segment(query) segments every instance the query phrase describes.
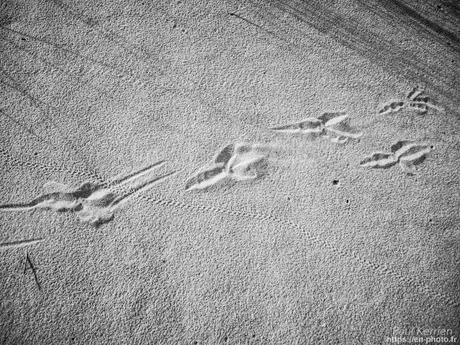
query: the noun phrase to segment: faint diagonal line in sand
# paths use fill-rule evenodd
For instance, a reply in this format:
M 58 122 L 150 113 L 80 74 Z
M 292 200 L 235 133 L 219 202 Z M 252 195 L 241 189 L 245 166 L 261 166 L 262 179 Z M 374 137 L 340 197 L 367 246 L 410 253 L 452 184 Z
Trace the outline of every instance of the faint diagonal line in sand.
M 105 29 L 95 20 L 91 17 L 85 14 L 74 6 L 70 6 L 61 0 L 50 0 L 54 5 L 60 8 L 63 12 L 68 14 L 72 17 L 83 23 L 88 27 L 97 32 L 98 34 L 116 45 L 135 57 L 144 61 L 149 62 L 149 66 L 156 70 L 158 74 L 163 74 L 165 72 L 156 65 L 150 64 L 150 59 L 159 64 L 159 60 L 151 53 L 147 51 L 146 47 L 138 47 L 138 45 L 132 43 L 126 38 L 112 30 Z
M 96 92 L 100 95 L 114 102 L 116 102 L 122 107 L 126 108 L 126 104 L 122 102 L 116 97 L 108 92 L 100 88 L 93 85 L 90 80 L 84 80 L 84 77 L 75 73 L 70 72 L 66 69 L 65 69 L 38 55 L 36 51 L 32 51 L 24 47 L 17 44 L 12 40 L 4 37 L 0 37 L 0 39 L 9 44 L 15 49 L 24 53 L 28 55 L 31 59 L 37 60 L 46 65 L 57 71 L 63 75 L 65 75 L 75 80 L 77 84 L 83 85 L 92 90 Z
M 155 178 L 146 182 L 143 183 L 135 187 L 130 188 L 125 192 L 118 197 L 110 204 L 110 208 L 115 208 L 121 203 L 127 200 L 135 194 L 146 190 L 152 187 L 157 183 L 168 177 L 173 175 L 177 173 L 174 171 Z
M 423 31 L 435 38 L 437 42 L 448 47 L 450 46 L 446 42 L 446 38 L 456 45 L 455 49 L 460 52 L 460 39 L 456 34 L 443 27 L 434 21 L 428 19 L 409 6 L 398 0 L 381 1 L 357 0 L 360 4 L 380 16 L 391 19 L 395 23 L 402 24 L 419 31 Z
M 2 109 L 0 109 L 0 114 L 1 114 L 6 117 L 11 121 L 18 125 L 19 126 L 24 130 L 31 135 L 37 140 L 48 145 L 53 146 L 53 144 L 47 140 L 35 133 L 35 131 L 30 128 L 24 123 L 15 119 L 7 113 Z
M 286 13 L 298 21 L 316 29 L 321 33 L 333 38 L 342 45 L 353 50 L 374 63 L 384 67 L 399 77 L 403 76 L 416 83 L 422 80 L 433 88 L 439 94 L 452 100 L 458 99 L 458 95 L 452 91 L 451 73 L 433 63 L 429 64 L 426 59 L 422 59 L 390 41 L 368 30 L 364 30 L 355 23 L 327 8 L 327 5 L 315 0 L 306 2 L 275 0 L 271 2 L 251 0 L 257 14 L 266 22 L 270 21 L 264 17 L 270 16 L 274 18 L 274 27 L 280 28 L 280 22 L 289 27 L 285 35 L 294 39 L 299 35 L 305 35 L 293 21 L 285 22 L 280 19 Z M 439 61 L 439 51 L 426 51 L 432 55 L 431 61 Z M 301 43 L 295 47 L 300 51 Z M 275 9 L 281 13 L 272 13 Z M 448 109 L 454 111 L 457 109 Z
M 104 67 L 111 70 L 121 74 L 132 78 L 136 80 L 141 80 L 140 78 L 131 72 L 114 65 L 108 63 L 88 56 L 72 50 L 65 47 L 65 45 L 55 43 L 39 37 L 34 36 L 30 34 L 21 32 L 13 29 L 2 26 L 0 28 L 16 35 L 22 36 L 41 43 L 63 51 L 78 58 L 99 66 Z
M 110 187 L 116 186 L 122 183 L 129 182 L 132 180 L 142 176 L 149 172 L 154 168 L 164 165 L 165 161 L 161 159 L 161 161 L 156 162 L 139 170 L 133 172 L 125 176 L 112 180 L 108 182 L 107 186 Z
M 37 244 L 43 241 L 45 239 L 41 238 L 39 238 L 35 239 L 23 240 L 8 242 L 0 243 L 0 250 L 4 250 L 14 248 L 20 248 L 25 247 L 31 245 Z
M 279 40 L 283 41 L 288 44 L 290 44 L 290 42 L 283 38 L 279 36 L 274 32 L 267 29 L 262 26 L 251 21 L 235 13 L 229 12 L 228 14 L 231 16 L 238 18 L 243 21 L 265 32 Z
M 23 89 L 18 83 L 10 74 L 0 67 L 0 71 L 14 84 L 12 85 L 1 80 L 0 79 L 0 83 L 1 83 L 11 88 L 22 95 L 32 103 L 41 113 L 55 128 L 63 139 L 65 143 L 71 151 L 73 151 L 80 160 L 81 164 L 82 162 L 89 173 L 90 172 L 97 181 L 103 181 L 103 179 L 97 171 L 89 166 L 86 161 L 82 158 L 80 153 L 75 146 L 65 135 L 62 131 L 59 125 L 56 124 L 51 117 L 50 113 L 50 109 L 57 111 L 58 110 L 48 104 L 43 102 L 34 96 L 30 94 L 27 90 Z M 46 110 L 43 109 L 41 105 L 45 106 Z
M 28 251 L 26 254 L 26 263 L 28 263 L 31 270 L 32 270 L 36 284 L 37 284 L 39 290 L 41 290 L 41 285 L 39 282 L 37 274 L 36 269 L 30 258 Z M 25 265 L 24 270 L 24 275 L 26 272 L 27 268 Z

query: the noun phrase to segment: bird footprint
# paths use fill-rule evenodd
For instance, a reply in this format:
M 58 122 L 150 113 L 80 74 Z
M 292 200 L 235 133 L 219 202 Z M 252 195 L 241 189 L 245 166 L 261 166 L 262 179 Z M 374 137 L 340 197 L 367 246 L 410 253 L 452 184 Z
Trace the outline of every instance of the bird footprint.
M 188 179 L 185 185 L 185 190 L 198 190 L 205 189 L 218 183 L 225 180 L 232 179 L 236 181 L 244 181 L 256 179 L 259 175 L 257 165 L 265 159 L 266 155 L 260 147 L 256 145 L 244 144 L 229 144 L 220 151 L 215 156 L 211 165 L 203 169 Z
M 408 140 L 403 140 L 393 144 L 390 148 L 391 153 L 383 152 L 377 152 L 366 158 L 360 162 L 361 167 L 376 168 L 381 168 L 385 169 L 393 166 L 398 163 L 403 171 L 412 176 L 415 172 L 415 166 L 422 163 L 426 158 L 426 157 L 433 147 L 426 143 L 417 143 L 416 141 Z
M 435 105 L 431 98 L 426 95 L 424 90 L 419 87 L 415 87 L 407 94 L 405 99 L 401 100 L 392 100 L 382 105 L 378 112 L 381 115 L 397 112 L 401 110 L 406 108 L 414 111 L 420 114 L 426 114 L 429 108 L 434 109 L 441 111 L 443 111 L 443 109 Z
M 161 161 L 123 177 L 110 181 L 104 185 L 87 182 L 84 183 L 74 190 L 67 185 L 52 181 L 44 184 L 43 188 L 46 193 L 28 203 L 8 204 L 0 205 L 0 211 L 24 211 L 36 209 L 45 209 L 60 212 L 74 212 L 81 222 L 88 223 L 97 226 L 112 220 L 116 210 L 134 195 L 151 187 L 154 183 L 174 174 L 174 172 L 147 181 L 137 185 L 126 185 L 126 184 L 138 179 L 156 167 L 161 165 L 165 162 Z
M 343 144 L 352 139 L 357 139 L 361 137 L 362 133 L 350 125 L 350 120 L 345 112 L 334 112 L 330 113 L 324 113 L 317 118 L 308 118 L 298 122 L 271 128 L 273 131 L 282 133 L 293 134 L 299 133 L 304 134 L 308 134 L 317 137 L 323 136 L 329 138 L 331 142 Z

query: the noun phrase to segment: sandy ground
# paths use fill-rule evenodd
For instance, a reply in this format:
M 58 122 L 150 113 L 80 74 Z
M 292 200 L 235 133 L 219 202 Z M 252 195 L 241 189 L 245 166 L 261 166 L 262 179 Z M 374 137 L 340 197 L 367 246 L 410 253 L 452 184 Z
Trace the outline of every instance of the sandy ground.
M 101 1 L 32 1 L 0 0 L 1 147 L 0 204 L 28 202 L 43 194 L 43 185 L 52 180 L 75 188 L 86 181 L 101 183 L 165 159 L 152 173 L 156 177 L 172 172 L 176 174 L 135 195 L 114 213 L 114 219 L 98 227 L 81 222 L 75 213 L 39 209 L 19 212 L 0 212 L 0 344 L 367 344 L 396 343 L 395 337 L 415 335 L 427 341 L 429 335 L 460 338 L 459 161 L 459 62 L 458 5 L 449 2 L 301 1 Z M 207 164 L 224 145 L 243 142 L 272 146 L 262 177 L 244 182 L 229 181 L 201 191 L 185 191 L 186 179 Z M 341 145 L 322 138 L 276 133 L 269 128 L 338 110 L 346 112 L 364 136 Z M 429 142 L 434 147 L 414 175 L 405 174 L 397 165 L 387 169 L 364 169 L 359 162 L 374 152 L 389 151 L 390 146 L 403 139 Z M 377 110 L 387 101 L 403 98 L 418 85 L 444 109 L 418 114 L 406 109 L 381 117 Z

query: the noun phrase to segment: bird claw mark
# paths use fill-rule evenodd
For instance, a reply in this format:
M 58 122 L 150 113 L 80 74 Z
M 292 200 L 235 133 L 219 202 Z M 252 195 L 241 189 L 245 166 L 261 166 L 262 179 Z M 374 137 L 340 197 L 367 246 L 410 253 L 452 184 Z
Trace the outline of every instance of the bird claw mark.
M 405 102 L 397 100 L 397 101 L 392 100 L 392 101 L 386 103 L 379 109 L 378 113 L 381 115 L 385 115 L 391 113 L 397 112 L 404 108 L 405 104 Z
M 222 149 L 222 150 L 218 152 L 214 158 L 214 163 L 216 166 L 223 167 L 227 164 L 234 154 L 235 152 L 235 144 L 230 144 L 226 146 Z
M 345 112 L 334 112 L 330 113 L 323 113 L 320 117 L 319 115 L 318 119 L 325 127 L 329 127 L 337 124 L 342 122 L 347 119 L 348 115 L 347 116 Z
M 244 144 L 239 144 L 229 144 L 216 154 L 213 160 L 213 164 L 205 168 L 194 175 L 187 180 L 185 186 L 185 190 L 202 190 L 215 185 L 225 180 L 232 179 L 236 181 L 244 181 L 253 180 L 260 176 L 257 168 L 257 164 L 266 158 L 266 154 L 259 151 L 263 148 L 256 145 Z
M 420 97 L 424 92 L 423 88 L 419 87 L 421 86 L 417 86 L 415 87 L 407 93 L 406 98 L 408 100 L 413 100 Z
M 271 130 L 282 133 L 293 134 L 298 133 L 307 134 L 311 134 L 320 133 L 322 130 L 322 123 L 319 119 L 313 118 L 308 118 L 296 123 L 279 126 L 271 128 Z
M 431 147 L 428 143 L 418 142 L 411 140 L 401 140 L 391 146 L 390 151 L 399 159 L 411 160 L 415 160 L 427 154 L 431 151 Z
M 219 166 L 215 166 L 207 170 L 201 171 L 196 174 L 186 181 L 185 190 L 194 190 L 205 189 L 213 185 L 214 185 L 223 180 L 227 177 L 227 175 L 223 167 Z
M 326 125 L 326 135 L 329 136 L 332 142 L 340 143 L 344 143 L 351 139 L 359 139 L 363 134 L 363 133 L 354 128 L 350 126 L 349 121 L 346 116 L 342 116 L 329 121 L 327 122 L 331 124 Z
M 385 115 L 391 113 L 397 112 L 403 109 L 409 109 L 418 113 L 422 115 L 427 113 L 429 109 L 434 109 L 439 111 L 443 111 L 443 109 L 435 104 L 429 96 L 425 95 L 425 91 L 419 87 L 415 87 L 407 94 L 405 99 L 401 100 L 393 100 L 386 103 L 382 105 L 378 111 L 379 115 Z
M 233 178 L 238 181 L 253 180 L 259 176 L 257 170 L 256 165 L 260 162 L 265 159 L 265 156 L 266 155 L 251 151 L 240 154 L 235 155 L 229 162 L 227 168 L 226 166 L 229 177 Z
M 348 140 L 348 138 L 343 136 L 339 136 L 333 137 L 335 136 L 329 136 L 330 140 L 332 143 L 343 144 L 347 142 Z
M 331 142 L 341 144 L 345 143 L 351 139 L 357 139 L 361 137 L 363 133 L 350 126 L 348 115 L 344 112 L 331 112 L 327 113 L 324 113 L 317 118 L 310 118 L 294 123 L 271 128 L 271 130 L 282 133 L 294 134 L 299 133 L 313 135 L 318 137 L 323 136 L 329 138 Z
M 391 146 L 390 149 L 391 153 L 379 152 L 375 153 L 361 161 L 360 164 L 362 167 L 377 168 L 389 168 L 398 163 L 401 169 L 406 173 L 410 175 L 415 175 L 415 166 L 422 163 L 426 158 L 429 152 L 431 152 L 432 148 L 428 143 L 417 143 L 416 141 L 408 140 L 401 140 Z
M 159 181 L 176 173 L 175 172 L 169 173 L 153 179 L 136 186 L 124 185 L 138 179 L 154 168 L 165 163 L 161 161 L 121 178 L 115 179 L 104 184 L 97 184 L 90 182 L 85 182 L 78 187 L 73 189 L 64 184 L 52 181 L 44 184 L 43 189 L 53 191 L 42 195 L 28 203 L 18 204 L 8 204 L 0 205 L 0 210 L 7 211 L 25 211 L 35 209 L 47 209 L 59 212 L 74 212 L 81 222 L 89 223 L 96 226 L 107 222 L 113 219 L 116 209 L 129 200 L 132 196 L 141 192 L 149 188 Z
M 248 171 L 244 171 L 240 172 L 241 171 L 235 171 L 232 176 L 235 180 L 240 182 L 244 181 L 253 180 L 257 178 L 258 176 L 257 172 L 253 171 L 249 172 Z
M 412 165 L 414 166 L 423 163 L 429 153 L 431 152 L 432 148 L 428 143 L 424 143 L 408 142 L 406 146 L 400 149 L 397 154 L 399 161 L 404 163 L 407 165 Z
M 374 153 L 369 157 L 365 158 L 364 160 L 359 163 L 363 167 L 376 168 L 380 168 L 384 169 L 389 168 L 391 167 L 397 163 L 397 161 L 393 154 L 386 153 L 382 152 L 376 152 L 378 153 Z

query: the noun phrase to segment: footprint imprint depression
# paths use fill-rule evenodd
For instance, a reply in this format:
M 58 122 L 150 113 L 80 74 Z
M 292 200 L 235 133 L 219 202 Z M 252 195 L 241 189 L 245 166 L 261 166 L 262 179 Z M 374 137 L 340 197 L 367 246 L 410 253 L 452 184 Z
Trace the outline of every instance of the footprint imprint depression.
M 350 120 L 345 112 L 333 112 L 329 113 L 324 113 L 317 118 L 308 118 L 298 122 L 269 128 L 275 132 L 289 134 L 304 134 L 314 137 L 312 138 L 323 137 L 328 138 L 331 142 L 341 144 L 345 143 L 350 140 L 354 140 L 359 139 L 362 135 L 362 133 L 350 125 Z
M 46 193 L 27 203 L 7 204 L 0 205 L 0 211 L 27 211 L 35 209 L 39 209 L 52 210 L 58 212 L 72 212 L 76 214 L 80 221 L 94 225 L 100 225 L 113 219 L 115 210 L 121 206 L 134 195 L 151 187 L 156 183 L 174 174 L 175 172 L 169 173 L 136 185 L 128 184 L 138 179 L 149 172 L 154 168 L 162 165 L 165 161 L 160 161 L 126 176 L 110 181 L 104 184 L 85 182 L 75 189 L 73 189 L 66 185 L 52 181 L 45 184 L 42 188 L 50 193 Z
M 268 158 L 264 150 L 267 150 L 256 144 L 249 144 L 238 143 L 227 145 L 216 154 L 211 164 L 205 167 L 192 176 L 185 182 L 185 190 L 201 190 L 215 185 L 225 180 L 244 181 L 254 180 L 260 176 L 260 163 Z
M 409 140 L 402 140 L 390 146 L 390 152 L 377 152 L 366 158 L 360 162 L 360 167 L 387 169 L 399 163 L 402 171 L 412 176 L 415 173 L 416 165 L 423 163 L 427 156 L 435 146 L 426 143 Z
M 430 97 L 426 95 L 424 90 L 419 87 L 415 87 L 406 95 L 405 99 L 392 100 L 381 105 L 378 111 L 378 115 L 384 115 L 392 113 L 398 112 L 403 109 L 408 109 L 413 111 L 419 114 L 423 115 L 427 113 L 429 109 L 435 109 L 433 110 L 443 111 L 443 109 L 435 104 L 435 103 Z

